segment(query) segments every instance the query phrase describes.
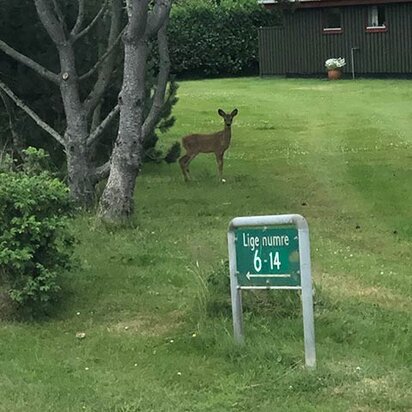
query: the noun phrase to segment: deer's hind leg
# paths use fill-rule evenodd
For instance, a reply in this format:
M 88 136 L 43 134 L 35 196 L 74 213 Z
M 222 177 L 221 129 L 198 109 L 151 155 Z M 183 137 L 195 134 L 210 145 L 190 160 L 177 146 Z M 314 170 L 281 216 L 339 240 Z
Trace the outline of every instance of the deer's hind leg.
M 190 158 L 191 157 L 186 154 L 186 155 L 184 155 L 179 159 L 179 163 L 184 177 L 184 180 L 187 182 L 189 180 L 188 167 L 188 162 Z
M 188 181 L 190 179 L 189 166 L 190 162 L 196 157 L 197 153 L 193 154 L 190 154 L 190 156 L 187 152 L 186 155 L 182 156 L 179 160 L 180 165 L 185 179 L 185 181 Z
M 191 178 L 189 170 L 189 165 L 193 159 L 197 156 L 198 153 L 193 153 L 195 154 L 188 155 L 188 160 L 186 162 L 186 172 L 188 177 Z

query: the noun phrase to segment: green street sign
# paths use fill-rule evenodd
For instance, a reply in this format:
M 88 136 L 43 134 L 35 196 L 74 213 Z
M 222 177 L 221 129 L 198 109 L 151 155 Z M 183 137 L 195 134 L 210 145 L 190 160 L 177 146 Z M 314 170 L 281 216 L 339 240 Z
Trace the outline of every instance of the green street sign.
M 244 343 L 242 304 L 242 291 L 249 289 L 293 289 L 301 291 L 305 356 L 305 363 L 308 368 L 316 368 L 316 359 L 311 270 L 309 229 L 307 221 L 303 216 L 296 214 L 286 214 L 284 215 L 275 215 L 236 217 L 229 224 L 227 236 L 228 241 L 229 263 L 233 325 L 235 341 L 240 344 Z
M 240 227 L 235 230 L 235 242 L 236 256 L 237 278 L 239 286 L 244 287 L 300 287 L 301 285 L 298 230 L 294 227 L 284 227 Z

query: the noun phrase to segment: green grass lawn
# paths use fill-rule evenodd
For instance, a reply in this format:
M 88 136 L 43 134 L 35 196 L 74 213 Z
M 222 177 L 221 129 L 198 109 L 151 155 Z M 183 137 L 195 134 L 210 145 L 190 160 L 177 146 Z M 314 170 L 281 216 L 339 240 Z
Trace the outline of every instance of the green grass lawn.
M 164 139 L 165 146 L 189 133 L 219 131 L 223 123 L 216 109 L 240 109 L 233 125 L 232 145 L 225 158 L 225 183 L 218 183 L 214 155 L 201 155 L 190 164 L 194 181 L 185 185 L 178 165 L 146 165 L 136 185 L 136 227 L 110 233 L 89 216 L 78 218 L 74 225 L 80 239 L 77 252 L 82 268 L 63 278 L 64 298 L 49 320 L 31 323 L 0 323 L 0 411 L 371 411 L 412 411 L 412 336 L 411 332 L 412 288 L 412 83 L 407 81 L 341 81 L 260 79 L 249 78 L 182 82 L 176 112 L 177 124 Z M 307 218 L 311 233 L 312 262 L 315 287 L 315 325 L 317 344 L 318 368 L 313 373 L 304 369 L 302 319 L 295 301 L 287 292 L 273 292 L 269 307 L 261 304 L 268 297 L 256 295 L 257 309 L 245 312 L 246 345 L 240 348 L 233 345 L 231 317 L 224 296 L 221 311 L 212 304 L 226 291 L 208 287 L 207 278 L 211 274 L 226 276 L 221 263 L 227 259 L 226 231 L 229 221 L 235 216 L 299 213 Z M 86 338 L 78 340 L 75 333 L 86 332 Z

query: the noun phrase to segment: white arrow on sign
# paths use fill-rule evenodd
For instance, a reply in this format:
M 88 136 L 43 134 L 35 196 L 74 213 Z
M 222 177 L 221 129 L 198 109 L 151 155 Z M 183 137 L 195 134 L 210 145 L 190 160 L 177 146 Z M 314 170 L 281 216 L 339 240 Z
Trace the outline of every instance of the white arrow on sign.
M 292 276 L 289 274 L 250 274 L 250 272 L 247 272 L 246 275 L 247 279 L 250 280 L 252 279 L 250 278 L 289 278 Z

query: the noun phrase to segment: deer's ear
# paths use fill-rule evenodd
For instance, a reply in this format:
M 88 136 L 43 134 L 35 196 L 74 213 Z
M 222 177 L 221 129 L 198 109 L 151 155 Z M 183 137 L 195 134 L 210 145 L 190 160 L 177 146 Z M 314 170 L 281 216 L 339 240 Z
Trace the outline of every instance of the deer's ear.
M 236 108 L 232 111 L 231 116 L 233 117 L 237 115 L 238 113 L 238 109 Z
M 223 117 L 225 116 L 225 112 L 221 109 L 218 109 L 218 114 Z

